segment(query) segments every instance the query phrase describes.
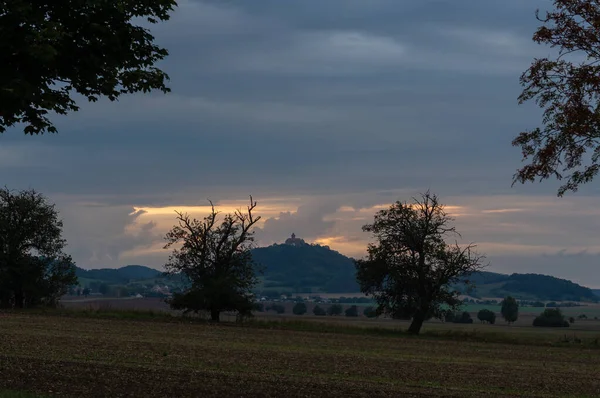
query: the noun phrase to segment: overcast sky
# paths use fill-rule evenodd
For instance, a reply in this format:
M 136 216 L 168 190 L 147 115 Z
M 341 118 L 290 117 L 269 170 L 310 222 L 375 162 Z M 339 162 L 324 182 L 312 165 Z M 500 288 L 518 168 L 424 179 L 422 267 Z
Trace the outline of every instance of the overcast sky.
M 308 241 L 327 244 L 345 254 L 362 257 L 369 237 L 361 232 L 361 226 L 371 221 L 376 210 L 398 199 L 406 200 L 429 188 L 447 204 L 465 241 L 476 241 L 491 263 L 489 271 L 543 273 L 568 278 L 592 287 L 600 287 L 598 227 L 600 223 L 599 181 L 563 198 L 556 198 L 556 182 L 511 187 L 512 175 L 520 165 L 520 152 L 509 143 L 521 131 L 539 125 L 541 112 L 532 105 L 518 106 L 519 76 L 535 57 L 550 55 L 550 50 L 530 41 L 537 23 L 534 12 L 551 4 L 548 0 L 301 0 L 206 1 L 182 0 L 171 21 L 152 28 L 159 44 L 168 48 L 171 54 L 160 66 L 171 76 L 172 94 L 129 95 L 118 102 L 81 103 L 81 112 L 53 118 L 61 133 L 28 138 L 15 129 L 0 137 L 0 178 L 10 189 L 36 188 L 57 204 L 65 223 L 64 232 L 78 266 L 89 268 L 142 264 L 160 268 L 169 254 L 162 247 L 162 238 L 173 222 L 176 208 L 201 217 L 208 197 L 224 211 L 246 204 L 247 195 L 254 195 L 265 221 L 258 232 L 260 245 L 282 242 L 293 232 Z

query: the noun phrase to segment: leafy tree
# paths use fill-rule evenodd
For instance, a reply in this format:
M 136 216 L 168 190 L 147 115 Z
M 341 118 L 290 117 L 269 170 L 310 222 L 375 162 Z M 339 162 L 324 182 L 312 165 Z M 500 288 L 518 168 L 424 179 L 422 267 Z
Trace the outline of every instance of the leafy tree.
M 147 29 L 133 23 L 142 19 L 150 23 L 168 20 L 170 11 L 176 6 L 175 0 L 123 1 L 96 1 L 42 0 L 36 1 L 13 0 L 3 3 L 0 12 L 0 41 L 2 48 L 0 55 L 0 133 L 18 123 L 23 123 L 25 134 L 35 134 L 58 131 L 47 116 L 49 112 L 64 114 L 79 109 L 72 96 L 75 92 L 91 101 L 97 101 L 100 96 L 113 101 L 123 94 L 158 89 L 164 92 L 170 91 L 165 85 L 168 76 L 154 65 L 169 54 L 166 50 L 154 44 L 154 38 Z
M 20 308 L 41 305 L 55 305 L 61 296 L 65 295 L 71 286 L 77 284 L 74 265 L 71 258 L 63 252 L 66 242 L 62 237 L 62 222 L 54 205 L 50 204 L 44 196 L 33 190 L 15 192 L 3 187 L 0 191 L 0 308 L 13 307 Z
M 451 289 L 450 285 L 463 281 L 469 283 L 465 278 L 481 268 L 481 257 L 474 253 L 474 246 L 470 244 L 461 248 L 457 243 L 450 245 L 445 242 L 444 238 L 457 232 L 449 225 L 452 220 L 439 202 L 437 196 L 427 192 L 411 203 L 396 202 L 387 210 L 382 210 L 377 213 L 373 224 L 363 226 L 363 230 L 373 234 L 378 243 L 368 245 L 368 259 L 356 261 L 357 277 L 363 293 L 374 297 L 378 305 L 378 312 L 390 314 L 393 318 L 412 319 L 408 333 L 418 334 L 424 321 L 433 316 L 440 317 L 442 313 L 441 306 L 446 305 L 455 310 L 462 304 L 457 291 Z
M 569 323 L 572 324 L 575 322 L 575 318 L 573 317 L 569 317 Z
M 373 306 L 369 306 L 364 309 L 363 314 L 368 318 L 374 318 L 378 316 L 378 315 L 375 308 Z
M 265 308 L 263 303 L 254 303 L 254 311 L 260 312 L 264 312 Z
M 562 180 L 568 172 L 567 181 L 557 190 L 560 197 L 567 191 L 576 191 L 580 185 L 592 181 L 600 168 L 600 109 L 598 101 L 600 86 L 598 79 L 600 75 L 600 36 L 597 32 L 600 28 L 600 5 L 597 0 L 553 0 L 554 8 L 541 17 L 538 11 L 535 15 L 542 24 L 534 34 L 533 41 L 559 49 L 555 57 L 535 59 L 521 77 L 521 84 L 524 88 L 519 98 L 520 104 L 533 99 L 543 111 L 543 127 L 523 132 L 514 139 L 513 145 L 521 148 L 524 159 L 530 159 L 530 163 L 518 170 L 514 177 L 514 183 L 548 179 L 552 177 Z
M 278 304 L 274 304 L 267 308 L 267 311 L 271 310 L 276 312 L 277 314 L 281 314 L 285 313 L 285 307 L 282 305 Z
M 345 316 L 348 317 L 358 317 L 358 308 L 356 305 L 352 305 L 352 306 L 346 309 L 345 312 Z
M 82 295 L 84 296 L 88 296 L 90 293 L 90 289 L 86 287 L 86 289 L 85 287 L 82 291 Z
M 511 323 L 515 322 L 518 318 L 519 308 L 518 302 L 511 296 L 507 296 L 501 303 L 501 313 L 506 322 Z
M 98 288 L 99 293 L 103 294 L 104 295 L 108 294 L 109 290 L 109 285 L 105 283 L 101 283 Z
M 569 327 L 569 323 L 565 320 L 560 308 L 546 308 L 539 316 L 535 318 L 533 322 L 533 326 L 540 327 Z
M 481 322 L 487 322 L 490 324 L 494 324 L 496 319 L 496 314 L 492 311 L 487 309 L 483 309 L 479 311 L 477 316 L 478 318 Z
M 326 315 L 326 311 L 321 307 L 317 305 L 313 308 L 313 314 L 316 316 L 324 316 Z
M 330 306 L 327 311 L 327 314 L 331 316 L 341 315 L 343 311 L 343 309 L 341 305 L 337 304 L 334 304 Z
M 473 322 L 473 320 L 468 312 L 464 311 L 460 316 L 454 316 L 453 322 L 456 323 L 468 324 L 472 324 Z
M 237 311 L 241 316 L 250 315 L 253 307 L 252 289 L 258 281 L 256 276 L 257 270 L 250 251 L 254 238 L 252 228 L 261 219 L 252 215 L 257 203 L 250 198 L 250 204 L 245 212 L 238 210 L 233 214 L 227 214 L 219 226 L 217 222 L 218 213 L 211 202 L 211 213 L 202 220 L 192 219 L 186 214 L 177 211 L 178 224 L 166 235 L 166 249 L 181 244 L 180 248 L 174 249 L 165 268 L 169 274 L 183 273 L 191 282 L 191 286 L 182 293 L 174 294 L 170 302 L 171 308 L 192 312 L 209 311 L 212 321 L 218 322 L 222 311 Z
M 305 303 L 303 302 L 299 302 L 294 305 L 293 310 L 292 310 L 295 315 L 302 315 L 306 313 L 307 311 L 307 307 Z
M 447 310 L 440 314 L 440 318 L 444 320 L 444 322 L 454 322 L 454 321 L 457 317 L 456 313 L 454 311 L 450 310 Z

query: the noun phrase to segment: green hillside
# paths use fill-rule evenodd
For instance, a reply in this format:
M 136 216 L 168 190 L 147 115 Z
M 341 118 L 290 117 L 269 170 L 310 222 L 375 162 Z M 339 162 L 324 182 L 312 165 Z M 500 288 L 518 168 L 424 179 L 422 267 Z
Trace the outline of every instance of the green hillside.
M 355 269 L 353 260 L 327 247 L 313 244 L 305 244 L 296 246 L 284 244 L 277 244 L 267 247 L 257 248 L 252 251 L 254 260 L 265 268 L 262 278 L 262 290 L 277 290 L 282 292 L 305 293 L 316 293 L 320 292 L 335 293 L 358 293 L 360 289 L 355 279 Z

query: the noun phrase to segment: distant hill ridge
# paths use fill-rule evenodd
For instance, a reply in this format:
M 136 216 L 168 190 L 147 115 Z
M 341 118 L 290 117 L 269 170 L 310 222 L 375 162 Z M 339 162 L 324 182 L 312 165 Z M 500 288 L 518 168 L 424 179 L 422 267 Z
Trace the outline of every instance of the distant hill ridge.
M 251 251 L 255 261 L 264 267 L 264 274 L 260 276 L 260 284 L 257 290 L 283 293 L 359 293 L 359 287 L 355 279 L 354 260 L 326 246 L 307 243 L 293 235 L 286 243 L 256 248 Z M 526 300 L 557 301 L 582 301 L 595 302 L 600 300 L 600 290 L 593 291 L 571 281 L 541 274 L 504 274 L 484 271 L 471 275 L 468 279 L 475 283 L 475 288 L 469 290 L 462 284 L 454 286 L 455 289 L 474 297 L 503 297 L 510 295 L 516 298 Z M 147 279 L 163 279 L 163 272 L 141 265 L 129 265 L 118 269 L 95 269 L 87 270 L 77 267 L 77 276 L 89 280 L 97 280 L 111 284 L 125 284 Z

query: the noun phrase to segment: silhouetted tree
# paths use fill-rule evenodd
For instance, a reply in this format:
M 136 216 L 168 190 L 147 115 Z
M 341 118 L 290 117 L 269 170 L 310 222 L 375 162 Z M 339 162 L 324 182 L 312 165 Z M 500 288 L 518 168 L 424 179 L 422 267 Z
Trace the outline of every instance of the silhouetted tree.
M 326 311 L 321 307 L 317 305 L 313 308 L 313 314 L 316 316 L 324 316 L 326 315 Z
M 596 0 L 553 0 L 553 9 L 542 16 L 537 11 L 536 16 L 542 24 L 534 34 L 533 41 L 559 49 L 555 57 L 535 59 L 529 68 L 521 77 L 521 84 L 524 88 L 519 98 L 520 104 L 533 99 L 543 110 L 543 127 L 523 132 L 513 141 L 513 145 L 521 148 L 524 160 L 528 158 L 531 162 L 517 171 L 513 183 L 548 179 L 552 177 L 562 180 L 568 172 L 567 180 L 557 192 L 560 197 L 567 191 L 576 191 L 579 185 L 592 181 L 600 168 L 600 109 L 598 102 L 600 94 L 600 34 L 600 3 Z
M 348 317 L 358 317 L 358 308 L 356 305 L 352 305 L 352 306 L 346 309 L 345 312 L 345 316 Z
M 168 92 L 165 82 L 169 77 L 154 65 L 169 54 L 166 50 L 154 44 L 154 38 L 147 29 L 136 24 L 144 20 L 152 24 L 169 19 L 169 13 L 176 5 L 175 0 L 119 1 L 24 0 L 10 0 L 0 4 L 0 118 L 0 133 L 18 123 L 24 123 L 26 135 L 58 131 L 47 116 L 50 111 L 62 114 L 79 110 L 72 95 L 76 93 L 91 101 L 97 101 L 100 96 L 113 101 L 124 93 L 147 92 L 156 89 Z
M 299 302 L 295 304 L 292 310 L 292 312 L 296 315 L 304 315 L 307 311 L 307 307 L 305 303 L 303 302 Z
M 246 212 L 239 210 L 232 214 L 227 214 L 220 225 L 216 225 L 218 213 L 211 202 L 211 213 L 202 220 L 192 219 L 186 214 L 177 212 L 178 224 L 167 233 L 165 249 L 181 244 L 180 248 L 174 250 L 165 266 L 168 273 L 173 274 L 183 273 L 191 282 L 191 286 L 182 293 L 174 294 L 170 302 L 172 308 L 190 312 L 209 311 L 212 321 L 218 322 L 222 311 L 237 311 L 241 316 L 250 315 L 253 308 L 252 289 L 257 284 L 257 267 L 253 261 L 250 250 L 254 241 L 253 226 L 261 219 L 252 215 L 257 203 L 251 199 Z
M 547 308 L 537 317 L 533 320 L 533 326 L 540 327 L 568 327 L 571 325 L 564 318 L 564 316 L 559 308 Z
M 487 309 L 483 309 L 479 311 L 477 316 L 478 318 L 481 322 L 487 322 L 490 324 L 494 324 L 496 319 L 496 314 L 492 311 Z
M 462 302 L 458 297 L 459 293 L 451 289 L 450 285 L 463 281 L 468 285 L 469 281 L 465 279 L 472 273 L 482 268 L 481 263 L 482 258 L 475 253 L 473 244 L 462 247 L 457 244 L 449 245 L 443 239 L 450 234 L 456 234 L 455 228 L 450 226 L 452 219 L 446 212 L 436 196 L 427 192 L 410 204 L 397 201 L 389 209 L 379 211 L 375 216 L 374 224 L 363 226 L 363 230 L 373 234 L 378 243 L 368 245 L 368 259 L 356 261 L 357 277 L 363 293 L 374 297 L 378 305 L 378 312 L 390 314 L 393 318 L 406 319 L 413 319 L 408 331 L 416 335 L 420 332 L 423 322 L 430 317 L 441 317 L 442 305 L 449 306 L 451 310 L 458 309 Z
M 62 237 L 62 222 L 54 205 L 50 204 L 44 196 L 33 190 L 15 192 L 3 187 L 0 191 L 0 308 L 13 306 L 17 308 L 29 307 L 41 304 L 48 305 L 55 305 L 61 296 L 65 295 L 71 286 L 77 284 L 74 265 L 71 258 L 63 252 L 66 242 Z
M 515 322 L 518 318 L 519 310 L 519 306 L 517 301 L 511 296 L 507 296 L 501 303 L 501 313 L 506 322 L 511 323 Z
M 341 315 L 343 311 L 343 309 L 341 305 L 337 304 L 334 304 L 330 306 L 327 311 L 327 314 L 331 316 Z
M 363 314 L 368 318 L 374 318 L 378 316 L 378 315 L 375 308 L 373 306 L 369 306 L 364 309 Z

